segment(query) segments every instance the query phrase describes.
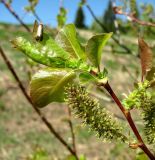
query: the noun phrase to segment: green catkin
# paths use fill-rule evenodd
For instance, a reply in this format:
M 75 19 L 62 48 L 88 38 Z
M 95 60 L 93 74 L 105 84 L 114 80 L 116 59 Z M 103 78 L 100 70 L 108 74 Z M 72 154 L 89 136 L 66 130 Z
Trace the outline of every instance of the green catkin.
M 146 92 L 147 87 L 148 89 L 149 83 L 150 82 L 146 81 L 142 83 L 138 83 L 138 87 L 125 98 L 122 102 L 126 109 L 131 110 L 129 109 L 138 108 L 136 109 L 144 108 L 147 104 L 150 98 L 151 98 L 151 94 L 150 96 L 149 92 Z
M 152 102 L 152 97 L 150 92 L 148 91 L 149 83 L 146 79 L 143 83 L 139 83 L 137 88 L 132 92 L 128 95 L 129 96 L 122 101 L 124 102 L 122 102 L 126 109 L 130 109 L 129 110 L 134 108 L 142 110 L 141 111 L 141 115 L 144 121 L 144 132 L 146 137 L 149 144 L 154 143 L 155 143 L 155 105 L 153 101 Z
M 66 89 L 66 94 L 67 96 L 66 101 L 68 104 L 73 110 L 75 115 L 76 115 L 80 118 L 83 119 L 84 124 L 90 125 L 89 126 L 91 130 L 96 132 L 98 137 L 102 137 L 106 140 L 110 140 L 109 141 L 113 140 L 117 140 L 126 141 L 127 139 L 122 133 L 122 128 L 118 122 L 114 119 L 106 109 L 101 107 L 98 102 L 88 95 L 85 88 L 81 86 L 68 86 Z
M 145 127 L 144 129 L 147 140 L 149 144 L 151 144 L 155 143 L 155 104 L 151 103 L 150 102 L 150 106 L 144 109 L 142 113 L 142 116 L 144 121 Z

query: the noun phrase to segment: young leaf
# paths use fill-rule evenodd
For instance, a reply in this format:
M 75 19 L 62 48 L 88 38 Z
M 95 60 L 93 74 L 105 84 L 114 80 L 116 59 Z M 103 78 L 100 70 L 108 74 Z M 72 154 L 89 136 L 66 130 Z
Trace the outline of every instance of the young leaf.
M 101 59 L 102 50 L 107 41 L 109 40 L 112 35 L 112 33 L 106 33 L 102 34 L 96 35 L 89 39 L 85 49 L 89 59 L 92 64 L 99 68 L 100 67 L 100 63 Z
M 141 38 L 138 39 L 139 49 L 141 62 L 142 76 L 142 82 L 143 80 L 143 79 L 147 72 L 151 69 L 152 65 L 152 52 L 150 48 L 146 42 Z
M 86 59 L 86 56 L 79 42 L 78 41 L 76 33 L 76 29 L 74 25 L 72 24 L 67 24 L 69 25 L 65 25 L 60 31 L 56 37 L 56 40 L 59 45 L 67 52 L 70 53 L 71 57 L 76 58 L 82 59 Z
M 75 74 L 72 70 L 68 69 L 63 69 L 49 68 L 45 68 L 36 73 L 32 78 L 32 80 L 30 84 L 30 95 L 34 104 L 38 107 L 43 107 L 52 102 L 63 102 L 64 100 L 64 85 L 65 87 L 68 83 L 72 83 L 74 78 L 75 78 Z
M 15 38 L 12 42 L 15 47 L 16 48 L 21 51 L 30 58 L 35 61 L 41 64 L 43 64 L 47 66 L 54 67 L 58 67 L 60 68 L 65 67 L 65 62 L 68 61 L 69 57 L 69 54 L 62 49 L 54 40 L 50 38 L 51 39 L 44 40 L 41 42 L 37 42 L 34 44 L 21 37 Z

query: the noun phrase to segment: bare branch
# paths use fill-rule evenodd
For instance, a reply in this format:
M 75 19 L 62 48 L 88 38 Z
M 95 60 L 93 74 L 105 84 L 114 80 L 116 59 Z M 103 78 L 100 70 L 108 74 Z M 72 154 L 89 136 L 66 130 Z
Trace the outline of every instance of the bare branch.
M 35 9 L 32 13 L 37 20 L 41 23 L 43 22 L 36 12 Z
M 29 32 L 31 32 L 30 28 L 26 25 L 18 15 L 13 9 L 10 5 L 11 4 L 8 4 L 5 0 L 1 0 L 1 1 L 12 15 L 16 18 L 25 29 Z
M 119 7 L 114 7 L 113 10 L 115 14 L 124 15 L 131 20 L 131 21 L 139 24 L 145 26 L 155 27 L 155 23 L 147 22 L 137 19 L 134 12 L 132 13 L 123 12 L 121 8 Z

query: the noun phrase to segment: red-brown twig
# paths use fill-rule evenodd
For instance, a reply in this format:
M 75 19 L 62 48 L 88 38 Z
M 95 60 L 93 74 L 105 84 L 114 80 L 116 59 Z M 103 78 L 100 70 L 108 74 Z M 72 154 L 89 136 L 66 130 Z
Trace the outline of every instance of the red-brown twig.
M 123 113 L 131 128 L 138 141 L 138 145 L 137 146 L 142 149 L 145 153 L 151 160 L 155 160 L 155 157 L 150 151 L 145 144 L 137 129 L 136 125 L 135 125 L 130 113 L 130 111 L 126 110 L 120 101 L 117 97 L 113 90 L 112 89 L 108 82 L 106 84 L 102 84 L 102 85 L 109 93 L 113 99 L 114 101 L 122 112 Z
M 5 0 L 1 0 L 1 1 L 12 15 L 16 18 L 25 29 L 29 32 L 31 32 L 30 28 L 25 24 L 22 20 L 16 13 L 10 5 L 11 4 L 8 4 Z
M 126 119 L 133 132 L 136 137 L 138 141 L 138 142 L 137 146 L 142 149 L 145 153 L 151 160 L 155 160 L 155 157 L 150 151 L 145 144 L 141 136 L 140 135 L 138 130 L 131 116 L 130 111 L 126 110 L 116 95 L 112 89 L 108 82 L 105 84 L 101 83 L 100 86 L 104 87 L 108 92 L 113 99 L 114 101 L 122 112 Z M 94 71 L 90 71 L 91 74 L 95 76 L 97 76 L 97 73 Z
M 78 158 L 75 152 L 67 143 L 60 135 L 58 132 L 56 132 L 52 125 L 47 119 L 35 105 L 33 104 L 31 99 L 27 93 L 22 83 L 13 67 L 9 60 L 5 54 L 2 48 L 0 46 L 0 53 L 6 64 L 13 76 L 18 83 L 19 87 L 21 90 L 23 94 L 28 101 L 31 105 L 32 107 L 36 112 L 42 121 L 46 126 L 49 130 L 51 134 L 52 134 L 66 147 L 71 154 L 75 156 L 77 160 L 78 160 Z
M 43 22 L 36 12 L 35 10 L 33 11 L 32 12 L 32 13 L 37 20 L 41 23 Z
M 117 7 L 114 7 L 113 10 L 115 14 L 124 15 L 130 19 L 131 21 L 139 24 L 144 26 L 148 26 L 155 27 L 155 23 L 147 22 L 140 20 L 135 17 L 135 13 L 130 13 L 124 12 L 120 9 L 122 8 Z

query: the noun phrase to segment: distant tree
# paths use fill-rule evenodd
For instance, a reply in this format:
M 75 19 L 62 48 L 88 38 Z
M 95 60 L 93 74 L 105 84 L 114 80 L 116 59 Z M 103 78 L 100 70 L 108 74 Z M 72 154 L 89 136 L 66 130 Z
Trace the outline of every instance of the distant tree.
M 116 32 L 116 30 L 114 22 L 115 18 L 116 18 L 114 13 L 113 10 L 112 4 L 111 0 L 109 0 L 108 6 L 104 14 L 103 15 L 103 24 L 107 27 L 109 31 L 114 32 Z
M 130 0 L 130 8 L 131 12 L 134 12 L 136 17 L 139 18 L 140 14 L 139 11 L 136 0 Z
M 79 28 L 86 28 L 85 21 L 85 17 L 82 7 L 79 7 L 76 14 L 75 22 L 74 22 L 76 27 Z

